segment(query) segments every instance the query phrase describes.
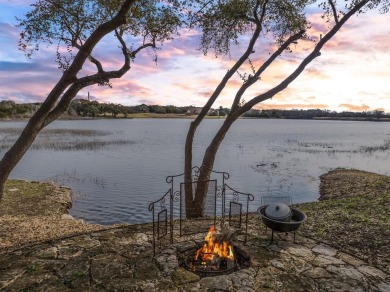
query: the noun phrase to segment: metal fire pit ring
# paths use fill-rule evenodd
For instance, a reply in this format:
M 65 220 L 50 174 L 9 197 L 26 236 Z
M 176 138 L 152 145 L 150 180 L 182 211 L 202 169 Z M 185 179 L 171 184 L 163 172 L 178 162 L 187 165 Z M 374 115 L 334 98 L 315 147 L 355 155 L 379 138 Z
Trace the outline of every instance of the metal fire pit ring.
M 266 216 L 265 211 L 265 210 L 268 205 L 266 205 L 259 208 L 258 209 L 258 213 L 261 215 L 262 221 L 266 226 L 272 230 L 272 235 L 270 243 L 270 245 L 273 241 L 273 233 L 274 231 L 279 232 L 294 232 L 294 244 L 295 242 L 295 231 L 299 228 L 301 224 L 307 220 L 307 216 L 302 212 L 296 209 L 292 208 L 291 211 L 291 217 L 290 221 L 280 221 L 272 219 Z
M 193 259 L 195 251 L 194 252 L 194 253 L 188 254 L 184 261 L 185 267 L 185 268 L 201 277 L 207 277 L 223 275 L 229 274 L 233 272 L 238 270 L 237 253 L 237 252 L 234 253 L 235 257 L 232 263 L 232 266 L 218 269 L 213 269 L 213 265 L 208 267 L 199 265 L 200 261 L 196 261 Z M 233 247 L 234 251 L 236 251 L 235 247 Z

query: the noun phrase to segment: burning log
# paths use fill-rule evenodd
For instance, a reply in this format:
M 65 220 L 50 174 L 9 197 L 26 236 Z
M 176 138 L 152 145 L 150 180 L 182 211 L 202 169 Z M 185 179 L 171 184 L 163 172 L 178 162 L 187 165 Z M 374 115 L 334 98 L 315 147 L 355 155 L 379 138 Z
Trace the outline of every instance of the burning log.
M 228 233 L 224 233 L 222 237 L 216 240 L 215 235 L 215 230 L 214 226 L 211 226 L 208 233 L 205 238 L 203 246 L 199 249 L 197 251 L 195 255 L 195 260 L 198 260 L 200 258 L 205 261 L 216 261 L 218 257 L 223 258 L 234 259 L 233 250 L 232 246 L 226 241 L 220 239 L 227 237 Z
M 216 235 L 214 226 L 211 226 L 207 234 L 203 243 L 198 250 L 194 251 L 194 253 L 187 256 L 185 260 L 185 265 L 187 269 L 201 276 L 219 275 L 225 273 L 229 273 L 236 270 L 238 267 L 238 261 L 237 257 L 240 257 L 240 253 L 235 253 L 240 250 L 235 245 L 233 248 L 233 241 L 236 236 L 242 234 L 243 231 L 231 230 L 225 226 L 220 234 Z
M 237 236 L 246 234 L 241 230 L 233 230 L 228 227 L 226 226 L 227 225 L 223 226 L 220 233 L 216 235 L 215 236 L 215 241 L 221 243 L 225 241 L 225 242 L 232 243 L 235 239 Z

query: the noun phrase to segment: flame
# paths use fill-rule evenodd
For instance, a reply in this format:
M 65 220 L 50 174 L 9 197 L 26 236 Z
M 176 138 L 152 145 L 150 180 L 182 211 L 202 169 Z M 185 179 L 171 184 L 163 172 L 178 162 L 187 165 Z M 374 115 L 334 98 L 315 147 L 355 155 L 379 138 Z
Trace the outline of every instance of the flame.
M 211 226 L 208 233 L 205 237 L 205 241 L 202 247 L 198 249 L 195 255 L 195 260 L 201 259 L 203 261 L 213 261 L 219 257 L 221 258 L 234 259 L 233 250 L 232 246 L 228 244 L 228 243 L 224 241 L 221 243 L 216 242 L 214 237 L 215 231 L 214 226 Z

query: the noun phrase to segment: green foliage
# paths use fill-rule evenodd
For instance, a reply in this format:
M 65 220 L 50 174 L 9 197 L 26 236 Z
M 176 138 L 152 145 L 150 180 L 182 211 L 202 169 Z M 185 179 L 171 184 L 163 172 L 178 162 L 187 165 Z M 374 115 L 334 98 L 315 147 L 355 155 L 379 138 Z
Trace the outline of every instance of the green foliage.
M 31 273 L 36 271 L 40 268 L 39 267 L 36 263 L 30 263 L 32 264 L 28 264 L 26 267 L 26 271 L 29 273 Z
M 73 0 L 55 1 L 39 0 L 34 4 L 30 5 L 34 8 L 24 16 L 23 20 L 18 18 L 19 26 L 23 29 L 19 43 L 19 49 L 25 52 L 26 56 L 31 57 L 34 51 L 38 51 L 42 44 L 57 46 L 57 62 L 60 69 L 67 70 L 75 55 L 74 50 L 78 50 L 99 26 L 113 18 L 125 1 L 81 0 Z M 136 48 L 146 43 L 151 43 L 155 45 L 169 39 L 174 35 L 181 24 L 181 13 L 178 6 L 171 3 L 177 1 L 139 0 L 134 3 L 127 14 L 127 22 L 117 30 L 118 36 L 126 35 L 130 37 L 132 42 Z M 67 48 L 64 53 L 63 47 Z
M 159 105 L 149 105 L 143 104 L 135 106 L 125 106 L 120 104 L 108 103 L 100 103 L 96 101 L 91 101 L 84 99 L 77 99 L 72 101 L 68 110 L 68 115 L 72 117 L 126 117 L 130 114 L 139 113 L 177 114 L 186 114 L 187 110 L 194 107 L 189 106 L 179 107 L 172 105 L 163 106 Z M 304 110 L 300 109 L 284 110 L 278 110 L 274 109 L 266 110 L 257 110 L 253 109 L 245 113 L 243 116 L 253 118 L 273 118 L 296 119 L 311 119 L 315 118 L 334 119 L 351 119 L 374 120 L 386 120 L 390 119 L 390 113 L 385 113 L 380 110 L 357 112 L 349 112 L 347 111 L 339 112 L 327 110 L 315 109 Z M 18 104 L 12 101 L 0 101 L 0 118 L 28 118 L 40 107 L 40 103 Z M 218 116 L 227 116 L 230 112 L 230 108 L 218 107 Z M 210 115 L 216 115 L 215 111 Z
M 318 7 L 322 8 L 324 12 L 323 17 L 329 21 L 329 20 L 334 18 L 333 7 L 335 10 L 336 14 L 338 18 L 342 17 L 345 13 L 345 11 L 351 10 L 355 5 L 362 1 L 352 0 L 341 0 L 343 1 L 331 0 L 333 1 L 323 1 L 318 4 Z M 385 13 L 389 12 L 390 6 L 390 0 L 372 0 L 368 1 L 367 5 L 356 14 L 368 12 L 367 11 L 375 9 L 379 11 L 379 13 Z M 333 4 L 331 6 L 330 2 Z
M 192 24 L 201 27 L 203 33 L 201 43 L 201 48 L 205 55 L 211 48 L 216 55 L 227 54 L 230 50 L 231 44 L 238 44 L 240 36 L 255 30 L 257 26 L 261 26 L 261 29 L 264 35 L 270 35 L 280 44 L 291 35 L 308 28 L 309 24 L 306 18 L 304 11 L 305 7 L 314 1 L 308 0 L 291 0 L 287 1 L 271 0 L 267 1 L 247 0 L 236 0 L 208 1 L 199 0 L 193 1 L 194 11 L 191 15 Z
M 118 104 L 108 103 L 100 103 L 96 101 L 90 101 L 83 99 L 76 99 L 71 103 L 69 112 L 74 111 L 78 116 L 85 117 L 110 117 L 108 116 L 117 117 L 126 117 L 130 114 L 137 113 L 149 113 L 166 114 L 170 113 L 177 114 L 182 114 L 186 113 L 188 107 L 178 107 L 171 105 L 166 106 L 154 105 L 147 105 L 143 104 L 135 106 L 126 106 Z
M 0 118 L 19 118 L 28 117 L 35 111 L 37 107 L 36 104 L 16 104 L 15 102 L 6 100 L 4 101 L 0 101 Z
M 261 118 L 270 118 L 299 119 L 327 118 L 332 119 L 344 118 L 357 119 L 369 120 L 390 119 L 390 114 L 386 114 L 382 111 L 378 111 L 350 112 L 347 111 L 339 112 L 327 110 L 316 109 L 302 110 L 304 109 L 281 110 L 269 109 L 271 110 L 256 110 L 254 109 L 247 112 L 243 115 L 244 117 Z M 378 118 L 378 112 L 380 113 Z

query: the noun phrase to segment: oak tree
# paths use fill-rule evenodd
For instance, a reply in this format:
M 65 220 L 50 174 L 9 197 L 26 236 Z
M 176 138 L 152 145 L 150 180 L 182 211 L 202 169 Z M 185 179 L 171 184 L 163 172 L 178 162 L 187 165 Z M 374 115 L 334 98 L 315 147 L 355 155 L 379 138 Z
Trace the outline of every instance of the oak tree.
M 207 181 L 210 177 L 218 149 L 230 127 L 238 118 L 258 104 L 273 97 L 282 91 L 302 73 L 308 65 L 321 55 L 321 51 L 324 47 L 352 17 L 376 8 L 381 14 L 389 11 L 390 1 L 370 0 L 332 0 L 324 1 L 302 0 L 229 0 L 208 1 L 198 0 L 194 3 L 192 18 L 193 24 L 201 28 L 203 33 L 201 46 L 205 54 L 212 50 L 216 55 L 229 54 L 232 46 L 246 41 L 246 45 L 233 65 L 224 76 L 204 106 L 201 112 L 190 125 L 186 138 L 185 149 L 185 164 L 184 168 L 186 185 L 186 211 L 187 217 L 198 217 L 203 216 L 207 191 L 207 183 L 199 183 L 194 192 L 191 187 L 192 152 L 195 134 L 198 127 L 213 104 L 221 94 L 227 83 L 238 72 L 243 82 L 232 99 L 230 111 L 223 123 L 205 150 L 198 178 L 199 182 Z M 261 81 L 264 74 L 276 60 L 280 60 L 280 56 L 286 52 L 290 54 L 296 54 L 295 58 L 300 60 L 289 75 L 281 79 L 271 88 L 255 94 L 243 102 L 243 96 L 249 88 Z M 308 19 L 308 8 L 314 7 L 322 10 L 316 21 L 321 22 L 324 18 L 328 25 L 328 30 L 319 35 L 309 35 L 311 24 Z M 265 39 L 265 43 L 270 40 L 277 44 L 272 52 L 264 59 L 265 55 L 258 43 Z M 305 44 L 306 54 L 303 58 L 293 50 L 295 45 Z M 249 73 L 243 73 L 247 67 L 251 68 Z
M 170 39 L 178 33 L 178 29 L 182 24 L 181 12 L 179 2 L 175 0 L 120 0 L 116 1 L 94 0 L 37 0 L 25 17 L 19 20 L 22 29 L 19 46 L 29 58 L 43 45 L 54 46 L 57 50 L 57 63 L 63 74 L 51 90 L 40 107 L 28 122 L 20 136 L 14 144 L 5 154 L 0 162 L 0 203 L 4 192 L 4 185 L 10 173 L 29 148 L 40 131 L 62 115 L 68 108 L 72 100 L 81 89 L 93 85 L 110 86 L 110 80 L 121 77 L 130 70 L 132 61 L 140 52 L 146 49 L 154 51 L 165 41 Z M 123 60 L 116 70 L 106 70 L 104 61 L 94 54 L 94 50 L 104 37 L 110 38 L 111 46 L 120 48 L 119 53 Z M 89 63 L 93 66 L 95 72 L 89 73 L 81 70 Z M 116 57 L 116 55 L 107 56 L 110 51 L 106 50 L 105 60 Z

